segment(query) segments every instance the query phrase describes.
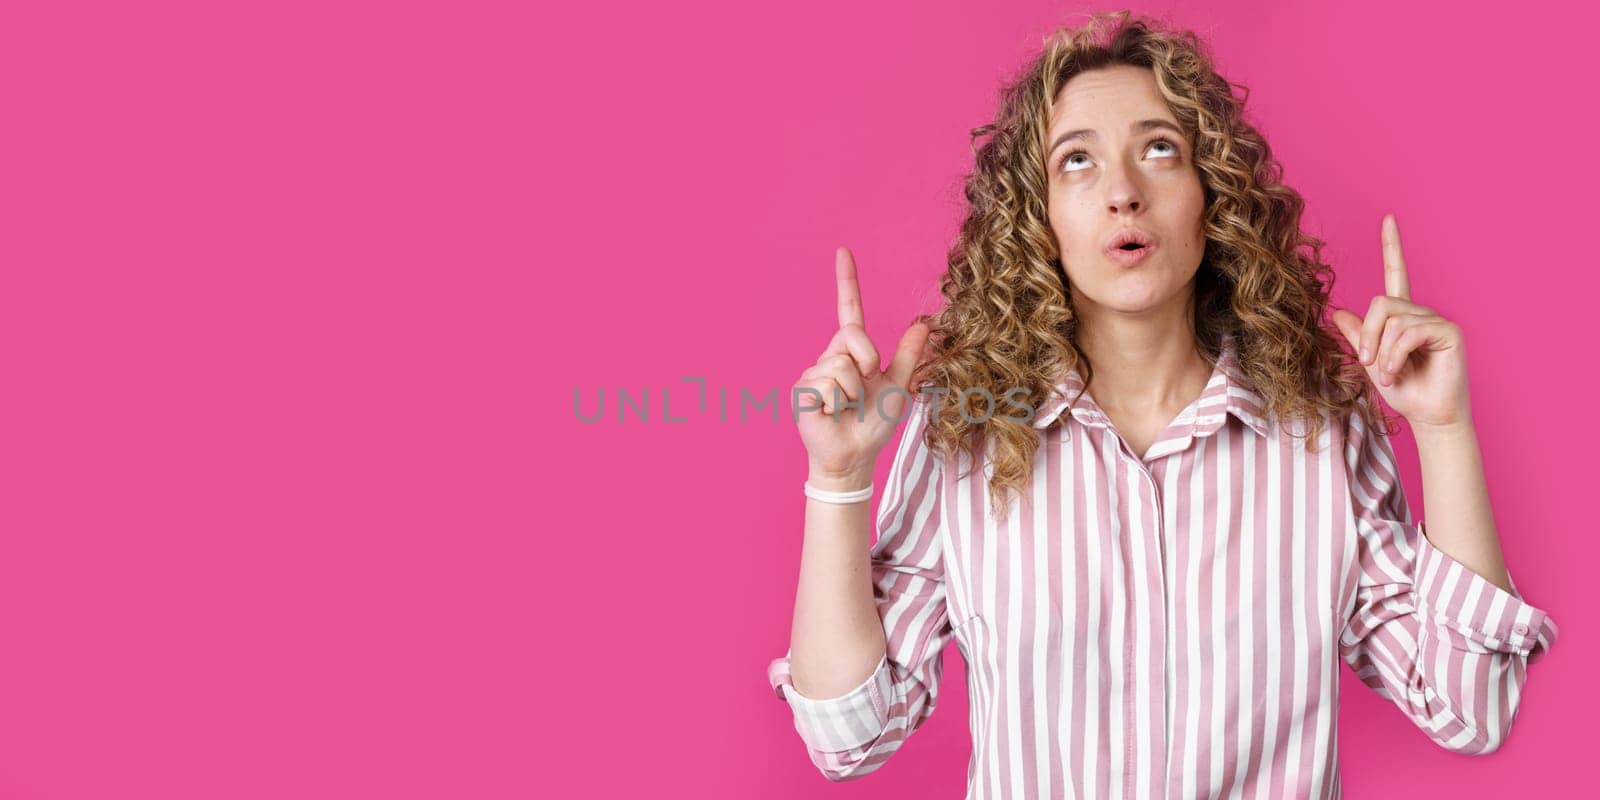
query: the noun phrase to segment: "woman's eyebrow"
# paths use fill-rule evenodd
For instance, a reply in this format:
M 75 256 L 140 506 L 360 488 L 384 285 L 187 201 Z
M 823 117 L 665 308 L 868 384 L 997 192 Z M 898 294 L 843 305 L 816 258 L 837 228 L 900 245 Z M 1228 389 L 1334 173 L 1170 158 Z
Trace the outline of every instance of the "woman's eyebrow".
M 1184 132 L 1174 123 L 1164 119 L 1153 118 L 1137 121 L 1130 126 L 1132 132 L 1136 134 L 1158 129 L 1167 129 L 1183 137 Z M 1046 154 L 1052 153 L 1063 143 L 1073 139 L 1092 140 L 1098 137 L 1093 129 L 1076 129 L 1061 134 L 1050 146 Z

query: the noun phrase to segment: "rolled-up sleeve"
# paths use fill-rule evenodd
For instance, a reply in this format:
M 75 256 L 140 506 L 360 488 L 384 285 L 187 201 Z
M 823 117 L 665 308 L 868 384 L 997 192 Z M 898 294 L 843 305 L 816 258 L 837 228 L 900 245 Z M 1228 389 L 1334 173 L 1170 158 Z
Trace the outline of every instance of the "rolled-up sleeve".
M 1479 654 L 1502 653 L 1522 655 L 1531 663 L 1539 660 L 1556 637 L 1556 625 L 1546 612 L 1524 601 L 1512 581 L 1510 593 L 1480 576 L 1432 545 L 1427 537 L 1424 523 L 1418 522 L 1418 548 L 1415 562 L 1417 602 L 1420 616 L 1433 625 L 1440 641 L 1458 649 Z
M 769 680 L 780 698 L 788 701 L 794 712 L 794 723 L 803 740 L 824 753 L 841 753 L 870 743 L 879 737 L 888 724 L 889 700 L 893 695 L 893 677 L 887 654 L 880 660 L 873 673 L 858 687 L 839 697 L 823 699 L 807 698 L 794 689 L 788 669 L 790 653 L 773 661 L 769 667 Z
M 863 776 L 878 769 L 935 710 L 942 670 L 942 653 L 952 634 L 946 603 L 943 556 L 940 541 L 940 460 L 924 443 L 930 401 L 920 397 L 909 406 L 908 419 L 887 478 L 876 515 L 877 539 L 870 552 L 875 601 L 885 632 L 888 651 L 865 681 L 845 694 L 830 698 L 808 698 L 794 689 L 790 673 L 790 653 L 771 661 L 767 671 L 769 685 L 792 709 L 795 728 L 808 749 L 811 760 L 828 780 L 841 781 Z
M 1340 638 L 1341 655 L 1365 684 L 1400 708 L 1431 739 L 1446 749 L 1466 754 L 1488 754 L 1498 749 L 1507 737 L 1518 710 L 1529 664 L 1540 659 L 1557 638 L 1557 626 L 1546 612 L 1525 601 L 1513 582 L 1509 593 L 1432 545 L 1423 522 L 1413 522 L 1388 436 L 1367 427 L 1357 414 L 1346 422 L 1345 456 L 1358 530 L 1358 581 L 1354 606 Z

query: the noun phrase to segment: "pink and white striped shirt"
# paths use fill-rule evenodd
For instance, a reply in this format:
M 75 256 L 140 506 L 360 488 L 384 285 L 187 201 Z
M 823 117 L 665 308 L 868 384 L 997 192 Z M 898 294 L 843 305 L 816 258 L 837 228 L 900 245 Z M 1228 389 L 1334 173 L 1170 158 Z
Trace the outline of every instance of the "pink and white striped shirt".
M 793 690 L 787 654 L 768 666 L 768 683 L 786 703 L 814 764 L 832 781 L 855 779 L 879 768 L 935 710 L 945 645 L 954 639 L 967 665 L 972 749 L 966 798 L 1340 797 L 1336 729 L 1340 660 L 1440 746 L 1469 755 L 1492 752 L 1510 731 L 1528 666 L 1556 640 L 1557 626 L 1543 611 L 1506 592 L 1430 545 L 1420 521 L 1413 523 L 1388 437 L 1365 427 L 1357 414 L 1322 430 L 1319 453 L 1307 448 L 1303 421 L 1278 431 L 1238 366 L 1230 339 L 1202 395 L 1171 422 L 1141 460 L 1086 391 L 1058 427 L 1046 430 L 1084 383 L 1071 373 L 1032 423 L 1042 436 L 1033 473 L 1031 512 L 1014 500 L 1005 523 L 990 516 L 986 484 L 991 468 L 962 477 L 968 462 L 934 458 L 924 442 L 928 395 L 913 405 L 875 516 L 879 536 L 871 552 L 875 596 L 887 636 L 887 655 L 862 685 L 839 697 L 813 700 Z

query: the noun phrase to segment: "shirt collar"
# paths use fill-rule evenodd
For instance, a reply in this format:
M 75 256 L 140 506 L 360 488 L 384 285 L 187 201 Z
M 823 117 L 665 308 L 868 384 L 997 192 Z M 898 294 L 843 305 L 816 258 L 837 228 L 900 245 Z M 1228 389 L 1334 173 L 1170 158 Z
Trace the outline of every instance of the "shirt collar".
M 1267 435 L 1269 431 L 1263 399 L 1246 376 L 1238 362 L 1233 334 L 1224 334 L 1219 357 L 1208 382 L 1199 399 L 1183 410 L 1171 424 L 1192 438 L 1212 434 L 1224 424 L 1227 414 L 1234 415 L 1259 434 Z M 1053 422 L 1072 401 L 1071 415 L 1083 425 L 1106 427 L 1112 423 L 1088 391 L 1079 392 L 1085 385 L 1078 371 L 1073 369 L 1053 388 L 1053 395 L 1032 423 L 1033 428 L 1043 429 Z

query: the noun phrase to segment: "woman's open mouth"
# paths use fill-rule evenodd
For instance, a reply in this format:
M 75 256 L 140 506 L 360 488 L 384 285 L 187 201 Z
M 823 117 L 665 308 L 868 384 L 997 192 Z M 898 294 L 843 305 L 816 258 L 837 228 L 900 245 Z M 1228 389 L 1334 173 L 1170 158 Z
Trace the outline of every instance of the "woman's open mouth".
M 1108 248 L 1105 252 L 1112 260 L 1125 266 L 1133 266 L 1139 264 L 1155 249 L 1156 245 L 1152 244 L 1142 244 L 1135 242 L 1129 242 L 1119 246 Z
M 1157 246 L 1156 238 L 1147 232 L 1136 226 L 1130 225 L 1116 231 L 1105 241 L 1104 250 L 1108 258 L 1125 266 L 1133 266 L 1142 262 Z

